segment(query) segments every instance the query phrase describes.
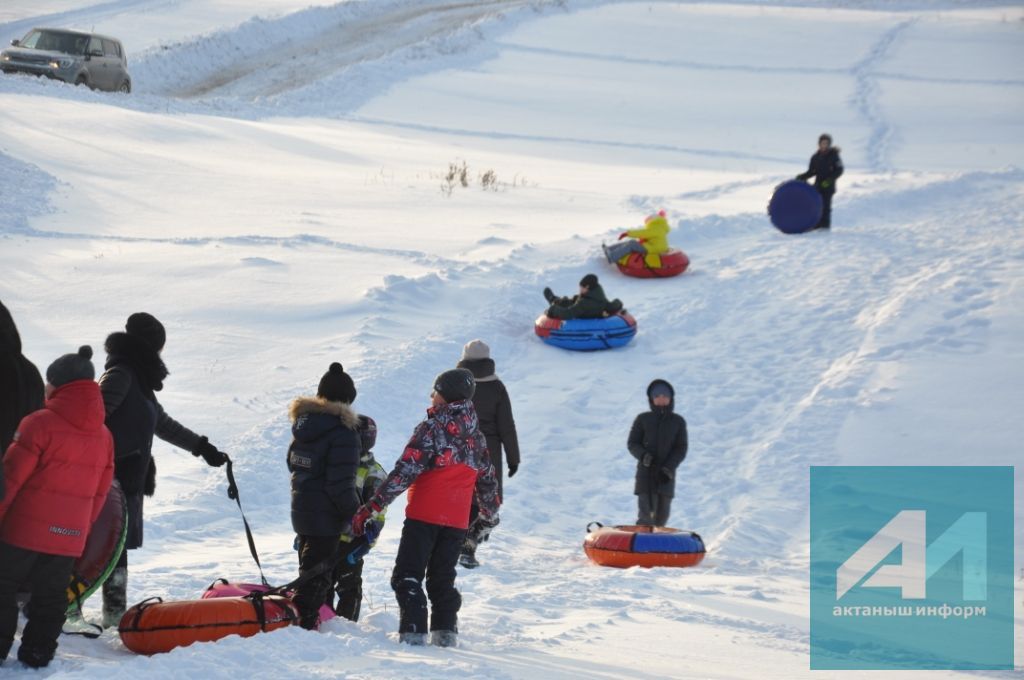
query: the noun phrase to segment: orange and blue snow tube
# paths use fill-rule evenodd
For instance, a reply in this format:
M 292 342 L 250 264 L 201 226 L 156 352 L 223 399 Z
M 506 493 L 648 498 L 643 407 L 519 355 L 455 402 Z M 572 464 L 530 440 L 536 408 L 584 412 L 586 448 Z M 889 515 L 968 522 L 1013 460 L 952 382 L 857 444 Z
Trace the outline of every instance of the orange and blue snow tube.
M 149 655 L 166 652 L 198 642 L 215 641 L 233 634 L 246 637 L 284 627 L 298 621 L 298 612 L 290 600 L 284 596 L 255 593 L 245 597 L 224 597 L 188 601 L 166 602 L 158 597 L 148 599 L 130 608 L 121 619 L 119 626 L 120 638 L 128 649 L 139 654 Z
M 634 566 L 647 567 L 688 567 L 697 565 L 703 560 L 706 550 L 703 540 L 697 533 L 668 527 L 625 525 L 606 527 L 597 522 L 592 522 L 587 527 L 588 533 L 583 543 L 584 550 L 590 560 L 601 566 L 625 568 Z

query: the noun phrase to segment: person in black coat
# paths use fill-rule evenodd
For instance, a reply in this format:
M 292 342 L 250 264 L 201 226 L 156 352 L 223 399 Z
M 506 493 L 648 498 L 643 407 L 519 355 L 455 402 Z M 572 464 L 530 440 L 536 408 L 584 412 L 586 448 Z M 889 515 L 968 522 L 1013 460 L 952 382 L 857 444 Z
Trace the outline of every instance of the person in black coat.
M 638 497 L 638 525 L 663 527 L 667 523 L 674 494 L 676 470 L 687 454 L 688 442 L 687 427 L 684 418 L 674 412 L 674 390 L 671 384 L 661 379 L 656 379 L 646 388 L 651 411 L 639 414 L 635 419 L 628 438 L 628 450 L 637 461 L 635 488 L 634 492 Z
M 341 534 L 349 529 L 353 515 L 360 505 L 357 474 L 362 452 L 359 415 L 350 407 L 356 396 L 355 385 L 340 363 L 333 362 L 322 378 L 315 398 L 299 397 L 291 403 L 289 413 L 292 423 L 293 440 L 288 450 L 287 464 L 291 477 L 291 520 L 298 541 L 300 574 L 320 567 L 320 573 L 297 586 L 293 600 L 299 611 L 300 626 L 314 630 L 319 624 L 319 608 L 326 601 L 332 585 L 333 565 L 324 564 L 338 556 Z
M 476 389 L 472 400 L 478 416 L 480 431 L 485 435 L 491 461 L 496 471 L 499 493 L 503 499 L 503 448 L 510 478 L 516 474 L 520 463 L 519 444 L 509 396 L 505 386 L 495 373 L 495 363 L 491 357 L 488 345 L 478 338 L 466 344 L 457 367 L 470 370 L 476 382 Z M 474 554 L 479 544 L 489 534 L 478 520 L 479 514 L 478 504 L 474 501 L 471 510 L 470 525 L 459 561 L 466 569 L 480 566 Z
M 203 437 L 186 428 L 168 415 L 156 399 L 155 393 L 161 390 L 168 371 L 160 356 L 166 340 L 164 326 L 153 315 L 143 312 L 133 314 L 128 318 L 125 332 L 110 333 L 104 345 L 108 356 L 103 374 L 99 379 L 106 415 L 105 423 L 113 435 L 115 446 L 115 475 L 124 493 L 128 512 L 128 527 L 125 548 L 117 565 L 103 586 L 103 626 L 108 627 L 117 626 L 126 608 L 127 590 L 127 553 L 143 546 L 144 496 L 152 496 L 155 490 L 156 467 L 152 453 L 154 435 L 205 460 L 211 466 L 222 466 L 226 460 L 223 453 Z
M 822 215 L 815 229 L 829 229 L 831 220 L 831 206 L 832 198 L 836 190 L 836 180 L 843 174 L 844 168 L 839 154 L 841 149 L 832 146 L 832 138 L 829 134 L 825 133 L 819 136 L 818 145 L 818 151 L 810 158 L 808 170 L 796 176 L 796 179 L 805 181 L 813 175 L 815 178 L 814 185 L 821 195 L 823 203 Z
M 543 291 L 543 295 L 550 305 L 545 313 L 549 318 L 562 320 L 602 318 L 623 311 L 623 303 L 617 299 L 609 301 L 595 274 L 589 272 L 579 281 L 579 294 L 571 297 L 557 297 L 548 286 Z
M 0 458 L 11 443 L 19 423 L 23 417 L 43 407 L 44 401 L 44 386 L 40 372 L 35 365 L 22 354 L 22 345 L 19 332 L 8 309 L 0 301 Z M 0 500 L 4 492 L 2 467 L 0 470 Z

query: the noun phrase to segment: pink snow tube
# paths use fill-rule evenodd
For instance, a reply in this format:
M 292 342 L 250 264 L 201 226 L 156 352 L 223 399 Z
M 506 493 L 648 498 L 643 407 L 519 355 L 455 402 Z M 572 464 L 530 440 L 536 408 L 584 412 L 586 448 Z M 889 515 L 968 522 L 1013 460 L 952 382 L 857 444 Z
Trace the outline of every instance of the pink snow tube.
M 270 588 L 262 584 L 240 583 L 231 583 L 223 579 L 219 579 L 208 587 L 202 595 L 202 599 L 229 597 L 243 597 L 253 592 L 267 592 Z M 322 623 L 336 616 L 335 612 L 325 604 L 320 607 L 319 614 L 321 624 Z M 290 599 L 294 594 L 289 592 L 285 595 Z

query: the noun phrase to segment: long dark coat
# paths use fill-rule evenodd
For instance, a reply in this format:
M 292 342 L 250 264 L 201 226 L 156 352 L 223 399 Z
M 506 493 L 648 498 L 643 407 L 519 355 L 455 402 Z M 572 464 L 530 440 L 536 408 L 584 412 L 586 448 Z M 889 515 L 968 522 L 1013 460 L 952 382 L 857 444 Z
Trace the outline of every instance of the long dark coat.
M 156 351 L 137 337 L 119 331 L 108 336 L 105 345 L 108 356 L 104 373 L 99 379 L 106 415 L 106 424 L 114 437 L 115 447 L 115 474 L 125 494 L 128 508 L 128 533 L 126 546 L 129 550 L 141 547 L 143 542 L 143 495 L 153 495 L 156 470 L 152 449 L 154 435 L 175 446 L 193 452 L 200 439 L 198 435 L 168 416 L 156 399 L 155 392 L 161 390 L 168 371 Z
M 485 435 L 491 460 L 497 476 L 499 494 L 502 490 L 503 472 L 503 448 L 509 468 L 518 468 L 520 461 L 520 453 L 516 428 L 512 412 L 510 400 L 506 387 L 495 374 L 495 365 L 493 359 L 461 360 L 457 367 L 471 370 L 476 381 L 476 389 L 472 400 L 479 420 L 479 429 Z
M 683 417 L 674 413 L 674 389 L 666 380 L 654 380 L 647 389 L 649 401 L 651 390 L 657 384 L 667 385 L 673 397 L 668 406 L 660 408 L 650 402 L 651 410 L 638 415 L 634 421 L 628 439 L 628 451 L 637 459 L 636 478 L 634 491 L 635 495 L 646 495 L 654 493 L 673 498 L 675 487 L 675 470 L 686 457 L 688 445 L 687 425 Z M 652 454 L 653 459 L 649 467 L 643 467 L 642 460 L 646 453 Z M 661 468 L 668 468 L 672 473 L 672 479 L 662 480 Z
M 44 404 L 44 384 L 39 371 L 35 365 L 22 354 L 22 346 L 20 336 L 12 317 L 6 307 L 0 302 L 0 459 L 10 444 L 18 425 L 24 416 L 42 408 Z M 3 493 L 2 469 L 0 469 L 0 499 Z

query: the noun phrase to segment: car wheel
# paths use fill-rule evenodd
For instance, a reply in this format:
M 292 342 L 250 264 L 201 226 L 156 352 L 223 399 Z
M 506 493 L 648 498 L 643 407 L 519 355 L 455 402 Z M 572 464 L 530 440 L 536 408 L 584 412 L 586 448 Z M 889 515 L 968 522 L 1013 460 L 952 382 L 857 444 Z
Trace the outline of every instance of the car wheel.
M 85 75 L 79 75 L 76 79 L 74 83 L 76 87 L 82 85 L 89 85 L 87 79 Z
M 131 91 L 131 85 L 130 81 L 126 80 L 122 82 L 122 83 L 118 89 L 118 92 L 125 94 L 129 94 Z

